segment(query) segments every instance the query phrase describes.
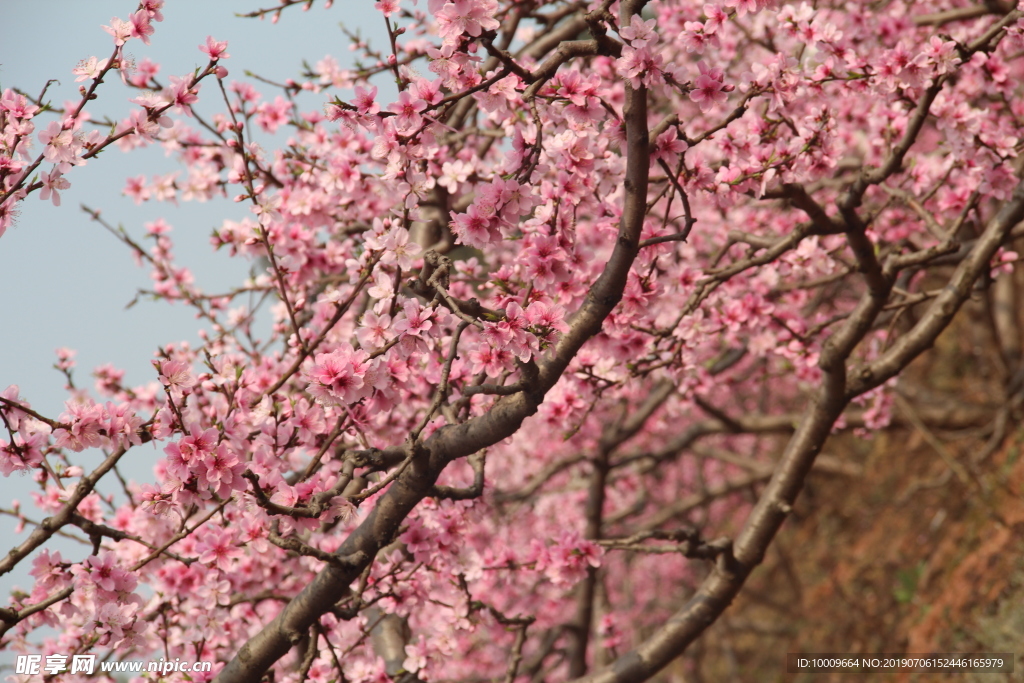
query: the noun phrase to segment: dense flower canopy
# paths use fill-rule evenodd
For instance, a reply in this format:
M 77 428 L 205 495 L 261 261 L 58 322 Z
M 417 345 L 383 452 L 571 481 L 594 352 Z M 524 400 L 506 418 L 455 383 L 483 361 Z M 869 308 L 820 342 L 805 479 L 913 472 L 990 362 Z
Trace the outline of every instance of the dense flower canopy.
M 581 3 L 473 0 L 377 1 L 391 45 L 357 45 L 371 66 L 347 71 L 330 57 L 276 91 L 229 76 L 227 44 L 212 37 L 199 47 L 209 63 L 192 73 L 162 77 L 160 65 L 124 59 L 126 43 L 158 41 L 163 0 L 149 0 L 105 27 L 114 51 L 75 66 L 82 99 L 58 110 L 11 89 L 0 96 L 0 235 L 33 193 L 53 204 L 102 149 L 162 145 L 183 163 L 179 174 L 128 178 L 123 192 L 138 203 L 234 197 L 238 208 L 212 235 L 212 246 L 254 263 L 259 275 L 224 295 L 208 296 L 174 255 L 171 225 L 152 222 L 140 238 L 116 233 L 153 276 L 153 295 L 192 307 L 206 325 L 199 345 L 168 343 L 154 360 L 153 383 L 131 388 L 113 365 L 95 369 L 95 386 L 72 390 L 65 413 L 51 418 L 31 410 L 31 388 L 7 387 L 0 395 L 0 473 L 32 472 L 36 515 L 9 511 L 35 530 L 0 561 L 0 574 L 30 562 L 35 584 L 0 611 L 3 644 L 18 651 L 210 660 L 223 681 L 257 680 L 273 666 L 279 681 L 485 680 L 642 680 L 655 674 L 725 608 L 782 524 L 829 431 L 887 427 L 898 372 L 932 343 L 973 289 L 1014 266 L 1009 244 L 1024 213 L 1018 152 L 1024 116 L 1024 10 L 1008 3 L 607 0 Z M 135 88 L 133 113 L 111 130 L 89 123 L 115 77 Z M 118 484 L 118 459 L 152 441 L 164 454 L 150 482 Z M 58 531 L 90 539 L 91 549 L 72 556 L 47 547 Z M 298 92 L 321 93 L 323 110 L 300 111 Z M 78 453 L 101 448 L 103 463 L 89 472 Z M 270 151 L 256 141 L 287 130 L 287 145 Z M 200 98 L 221 104 L 209 121 L 192 109 Z M 254 319 L 272 315 L 272 334 L 259 339 Z M 58 365 L 71 376 L 74 354 L 63 351 Z M 279 17 L 295 1 L 261 13 Z

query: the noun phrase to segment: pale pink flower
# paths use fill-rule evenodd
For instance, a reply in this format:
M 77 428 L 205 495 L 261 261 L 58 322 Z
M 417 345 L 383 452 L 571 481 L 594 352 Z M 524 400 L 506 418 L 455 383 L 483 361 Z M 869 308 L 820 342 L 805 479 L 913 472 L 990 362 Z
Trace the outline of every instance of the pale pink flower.
M 41 177 L 43 183 L 43 187 L 40 193 L 40 199 L 45 200 L 52 198 L 53 205 L 59 207 L 61 202 L 59 192 L 57 191 L 70 188 L 70 182 L 63 178 L 59 170 L 56 167 L 48 173 L 43 173 Z
M 432 328 L 433 310 L 421 306 L 417 300 L 409 299 L 403 306 L 403 312 L 399 316 L 394 324 L 393 329 L 400 334 L 407 334 L 419 337 Z
M 107 432 L 109 437 L 118 445 L 127 448 L 133 445 L 141 445 L 141 439 L 139 429 L 143 423 L 143 419 L 136 415 L 129 404 L 116 404 L 108 401 L 104 408 L 108 422 Z
M 47 447 L 47 435 L 41 431 L 26 435 L 15 433 L 13 444 L 0 438 L 0 474 L 6 477 L 16 471 L 30 470 L 39 466 L 44 458 L 43 449 Z
M 410 240 L 409 233 L 404 227 L 393 227 L 383 239 L 383 247 L 386 251 L 381 259 L 382 263 L 395 263 L 404 270 L 408 270 L 412 265 L 421 248 L 419 244 Z
M 212 36 L 208 35 L 205 44 L 198 46 L 201 51 L 208 55 L 211 61 L 215 61 L 221 59 L 226 59 L 230 57 L 226 52 L 228 41 L 216 41 Z
M 128 39 L 132 37 L 132 23 L 124 21 L 116 17 L 112 17 L 110 26 L 101 27 L 113 37 L 116 46 L 122 46 Z
M 141 0 L 139 7 L 142 10 L 148 12 L 152 21 L 160 22 L 163 21 L 163 16 L 161 12 L 166 0 Z
M 277 95 L 274 102 L 262 102 L 257 108 L 257 113 L 256 120 L 263 130 L 269 133 L 275 133 L 280 126 L 288 123 L 289 119 L 289 113 L 294 104 Z
M 657 137 L 652 155 L 652 162 L 660 158 L 670 165 L 674 164 L 679 155 L 688 149 L 688 145 L 685 140 L 680 139 L 678 131 L 673 127 L 665 131 Z
M 75 366 L 75 362 L 74 358 L 77 354 L 77 350 L 61 347 L 55 350 L 57 357 L 57 367 L 61 370 L 67 370 L 72 368 Z
M 455 0 L 445 3 L 435 15 L 437 20 L 440 34 L 447 40 L 456 39 L 466 33 L 474 37 L 480 36 L 483 32 L 499 28 L 500 24 L 495 18 L 498 8 L 498 3 L 494 0 Z
M 664 63 L 661 53 L 654 54 L 646 45 L 636 48 L 627 45 L 622 48 L 622 56 L 615 62 L 618 73 L 629 82 L 634 89 L 638 89 L 642 84 L 649 87 L 663 83 L 664 79 L 662 67 Z
M 655 32 L 656 20 L 652 19 L 644 21 L 639 14 L 634 14 L 631 19 L 631 22 L 629 26 L 622 27 L 619 33 L 622 38 L 628 41 L 635 48 L 640 48 L 651 44 L 657 40 L 657 35 Z
M 143 174 L 138 176 L 127 178 L 123 194 L 133 199 L 137 206 L 150 198 L 150 192 L 146 185 L 146 178 Z
M 389 299 L 393 296 L 395 288 L 392 277 L 382 270 L 377 270 L 374 275 L 373 284 L 368 290 L 368 294 L 372 297 L 379 300 Z
M 317 354 L 314 365 L 307 371 L 306 377 L 309 382 L 307 389 L 321 405 L 350 404 L 369 394 L 372 388 L 365 385 L 364 379 L 369 369 L 367 352 L 357 351 L 346 345 L 338 348 L 334 352 Z
M 48 549 L 43 549 L 32 562 L 33 568 L 29 573 L 36 578 L 36 588 L 51 593 L 69 586 L 71 581 L 71 575 L 64 566 L 65 562 L 59 551 L 51 553 Z
M 102 602 L 93 618 L 93 624 L 97 634 L 101 635 L 98 644 L 105 646 L 115 647 L 123 641 L 132 640 L 133 633 L 132 629 L 136 622 L 136 606 L 131 604 L 121 604 L 114 602 Z
M 86 60 L 80 61 L 72 72 L 78 76 L 74 82 L 79 82 L 90 79 L 96 78 L 106 67 L 108 63 L 108 59 L 98 60 L 97 57 L 93 56 Z
M 234 534 L 230 529 L 215 527 L 208 527 L 199 538 L 196 549 L 200 554 L 198 558 L 200 562 L 210 567 L 215 567 L 223 571 L 230 571 L 233 567 L 235 561 L 244 555 L 236 545 Z
M 701 73 L 694 82 L 694 87 L 690 94 L 690 99 L 698 104 L 702 111 L 708 111 L 716 104 L 724 103 L 727 97 L 722 80 L 724 75 L 721 69 L 707 67 L 703 61 L 698 64 Z
M 72 165 L 82 162 L 78 155 L 82 145 L 76 140 L 71 130 L 65 130 L 59 121 L 52 121 L 39 135 L 40 141 L 46 145 L 43 154 L 48 161 L 58 165 L 61 173 L 66 173 Z
M 357 85 L 353 88 L 356 96 L 353 102 L 359 113 L 365 115 L 372 115 L 380 112 L 380 107 L 375 98 L 378 90 L 376 86 L 370 86 L 367 90 Z
M 90 400 L 81 401 L 69 400 L 65 404 L 67 410 L 60 415 L 60 422 L 68 427 L 57 428 L 53 433 L 54 442 L 58 447 L 67 448 L 79 452 L 88 448 L 94 448 L 104 445 L 107 441 L 107 435 L 109 427 L 103 408 Z
M 725 6 L 736 8 L 738 16 L 742 17 L 749 13 L 753 13 L 767 5 L 767 0 L 725 0 Z
M 473 166 L 466 162 L 457 159 L 452 161 L 445 161 L 442 166 L 441 173 L 441 177 L 437 179 L 437 183 L 445 188 L 451 193 L 456 193 L 461 183 L 465 183 L 467 179 L 473 170 Z
M 164 89 L 163 96 L 165 99 L 174 105 L 176 111 L 184 113 L 188 116 L 192 116 L 190 105 L 198 100 L 196 93 L 199 90 L 200 84 L 192 84 L 192 76 L 186 76 L 178 77 L 170 76 L 170 85 Z
M 144 10 L 140 10 L 130 15 L 131 36 L 135 38 L 140 38 L 144 44 L 150 44 L 149 36 L 153 34 L 154 30 L 150 23 L 151 17 L 148 11 Z
M 383 13 L 385 17 L 389 17 L 394 13 L 398 11 L 400 3 L 399 0 L 378 0 L 374 5 L 375 8 Z
M 497 237 L 494 222 L 493 215 L 488 215 L 475 204 L 468 206 L 466 213 L 454 214 L 450 227 L 460 243 L 477 248 L 484 248 Z
M 259 217 L 259 221 L 262 226 L 268 227 L 273 220 L 280 220 L 281 216 L 279 209 L 282 204 L 282 198 L 279 194 L 269 195 L 264 193 L 260 195 L 256 205 L 249 209 Z
M 525 312 L 530 325 L 541 328 L 548 328 L 561 333 L 565 333 L 569 331 L 569 327 L 565 322 L 565 312 L 563 307 L 539 301 L 535 301 L 528 306 Z
M 362 347 L 366 349 L 375 349 L 384 345 L 387 340 L 387 333 L 391 325 L 391 316 L 387 314 L 383 314 L 379 315 L 372 311 L 368 311 L 363 315 L 362 324 L 356 331 L 356 335 Z
M 196 384 L 196 380 L 192 375 L 188 364 L 182 361 L 165 360 L 160 364 L 161 373 L 158 380 L 171 390 L 172 394 L 180 396 L 184 391 L 192 388 Z
M 391 104 L 388 109 L 396 114 L 396 125 L 401 130 L 409 132 L 416 129 L 421 125 L 423 120 L 420 113 L 427 109 L 427 104 L 424 100 L 413 97 L 408 90 L 400 92 L 398 101 Z
M 708 35 L 715 34 L 719 28 L 728 20 L 728 14 L 717 5 L 705 4 L 703 9 L 706 20 L 704 23 L 704 33 Z

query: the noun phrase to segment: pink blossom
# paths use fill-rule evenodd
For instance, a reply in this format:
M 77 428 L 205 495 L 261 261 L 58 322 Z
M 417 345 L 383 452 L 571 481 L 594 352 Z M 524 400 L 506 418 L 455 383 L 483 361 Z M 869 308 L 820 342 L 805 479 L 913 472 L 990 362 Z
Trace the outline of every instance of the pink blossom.
M 113 602 L 130 599 L 138 583 L 136 576 L 119 565 L 117 557 L 114 552 L 104 552 L 99 556 L 90 556 L 82 564 L 74 566 L 71 571 L 74 575 L 76 587 L 86 590 L 98 590 L 108 597 Z
M 565 311 L 559 306 L 539 301 L 535 301 L 528 306 L 525 312 L 530 325 L 541 328 L 548 328 L 561 333 L 567 333 L 569 328 L 565 321 Z
M 269 227 L 272 221 L 276 220 L 280 220 L 281 216 L 279 209 L 283 204 L 283 200 L 281 196 L 277 194 L 268 194 L 264 193 L 259 196 L 257 204 L 249 209 L 259 217 L 260 224 L 264 227 Z
M 57 368 L 63 371 L 75 367 L 76 363 L 74 359 L 77 354 L 77 350 L 61 347 L 55 350 L 57 357 Z
M 679 137 L 678 131 L 673 128 L 670 128 L 656 138 L 654 149 L 652 153 L 652 160 L 664 160 L 670 167 L 675 164 L 679 154 L 685 152 L 688 148 L 687 142 Z
M 345 345 L 329 353 L 316 354 L 315 362 L 305 375 L 309 383 L 307 389 L 316 400 L 323 405 L 344 404 L 352 403 L 369 394 L 371 387 L 365 385 L 364 380 L 369 369 L 367 352 L 353 350 L 351 346 Z
M 644 21 L 639 14 L 634 14 L 631 18 L 631 22 L 629 26 L 622 27 L 619 32 L 622 38 L 628 41 L 635 48 L 641 48 L 653 44 L 658 39 L 655 32 L 656 20 L 654 19 Z
M 365 349 L 375 349 L 384 345 L 387 340 L 387 333 L 391 326 L 391 316 L 387 314 L 379 315 L 372 311 L 368 311 L 363 316 L 362 321 L 362 325 L 357 329 L 356 334 L 361 346 Z
M 140 38 L 144 44 L 149 44 L 149 36 L 154 33 L 154 28 L 150 25 L 151 16 L 148 11 L 142 9 L 130 15 L 131 36 L 135 38 Z
M 42 176 L 43 187 L 40 193 L 40 199 L 45 200 L 52 197 L 52 202 L 54 206 L 60 207 L 60 196 L 58 191 L 70 188 L 70 182 L 63 178 L 59 170 L 56 167 L 48 173 L 43 173 Z
M 128 39 L 132 37 L 133 27 L 130 22 L 126 22 L 116 17 L 112 17 L 110 26 L 101 27 L 113 37 L 116 46 L 122 46 Z
M 547 549 L 545 560 L 538 563 L 538 569 L 542 569 L 547 577 L 557 585 L 571 586 L 584 578 L 588 567 L 600 567 L 603 553 L 599 546 L 591 541 L 584 540 L 574 533 L 566 533 L 556 544 Z
M 196 380 L 192 374 L 187 363 L 182 361 L 166 360 L 160 364 L 160 373 L 159 380 L 171 391 L 173 396 L 179 396 L 196 385 Z
M 405 646 L 405 652 L 406 656 L 402 665 L 405 670 L 412 672 L 418 672 L 426 668 L 430 654 L 430 650 L 424 640 L 420 638 L 415 643 L 411 643 Z
M 505 319 L 498 323 L 485 322 L 483 335 L 491 347 L 502 349 L 506 349 L 522 361 L 527 361 L 537 349 L 537 338 L 526 331 L 530 324 L 529 319 L 519 304 L 511 301 L 506 308 Z
M 143 421 L 132 409 L 130 405 L 124 403 L 118 404 L 109 401 L 104 408 L 105 415 L 108 423 L 106 429 L 108 437 L 119 446 L 125 448 L 140 445 L 142 441 L 140 431 Z
M 71 71 L 78 76 L 74 82 L 79 82 L 95 78 L 107 67 L 108 59 L 99 60 L 94 55 L 87 60 L 83 60 Z
M 415 258 L 422 248 L 416 243 L 410 241 L 409 233 L 405 228 L 396 227 L 391 229 L 385 237 L 382 244 L 385 252 L 380 261 L 385 264 L 394 263 L 407 271 L 412 265 Z
M 196 549 L 199 553 L 199 561 L 208 566 L 217 568 L 223 571 L 230 571 L 233 567 L 235 561 L 242 557 L 242 551 L 237 547 L 234 533 L 230 529 L 215 527 L 207 527 L 205 531 L 200 534 Z
M 383 13 L 385 17 L 389 17 L 393 14 L 398 11 L 400 3 L 399 0 L 378 0 L 374 5 L 375 9 Z
M 198 483 L 201 491 L 213 493 L 222 498 L 229 497 L 233 491 L 245 489 L 245 483 L 241 476 L 246 466 L 238 458 L 237 454 L 225 444 L 220 444 L 216 449 L 200 458 L 195 469 L 198 473 Z
M 293 413 L 292 422 L 298 431 L 300 438 L 309 439 L 324 432 L 325 424 L 324 412 L 321 406 L 315 403 L 311 404 L 304 399 L 299 399 L 293 407 Z
M 737 11 L 737 15 L 742 17 L 749 13 L 755 13 L 768 5 L 770 0 L 725 0 L 725 7 L 734 7 Z
M 470 352 L 470 359 L 473 365 L 473 373 L 484 372 L 487 376 L 496 377 L 512 366 L 513 356 L 511 352 L 503 348 L 498 348 L 488 345 L 483 345 Z
M 228 46 L 228 41 L 216 41 L 212 36 L 208 35 L 205 44 L 198 46 L 201 51 L 209 56 L 211 61 L 216 61 L 220 59 L 226 59 L 231 56 L 225 52 Z
M 13 443 L 0 439 L 0 474 L 6 477 L 14 472 L 34 469 L 42 463 L 44 458 L 43 450 L 47 445 L 47 436 L 46 432 L 24 430 L 27 434 L 15 433 Z
M 44 548 L 34 559 L 32 563 L 33 567 L 29 574 L 36 578 L 36 588 L 50 594 L 61 590 L 70 585 L 71 576 L 59 551 L 51 553 L 49 549 Z
M 191 112 L 190 105 L 199 100 L 196 93 L 199 89 L 199 84 L 193 84 L 191 76 L 176 77 L 172 76 L 170 79 L 170 85 L 164 89 L 163 97 L 173 105 L 176 111 L 186 114 L 187 116 L 191 116 Z
M 662 67 L 664 62 L 661 54 L 652 53 L 649 47 L 645 45 L 638 48 L 627 46 L 623 47 L 621 56 L 616 62 L 618 73 L 629 82 L 634 89 L 640 88 L 642 84 L 648 88 L 664 82 Z
M 375 299 L 381 300 L 390 299 L 394 293 L 395 287 L 392 279 L 384 270 L 379 270 L 374 273 L 373 284 L 368 290 L 368 294 Z
M 273 103 L 267 102 L 261 103 L 257 108 L 257 112 L 256 121 L 267 133 L 275 133 L 280 126 L 288 123 L 289 119 L 289 113 L 294 104 L 277 95 Z
M 150 198 L 150 191 L 146 186 L 146 179 L 144 175 L 134 177 L 127 178 L 123 194 L 132 198 L 137 206 Z
M 108 441 L 108 426 L 104 412 L 103 407 L 89 400 L 70 400 L 65 403 L 66 410 L 60 417 L 60 422 L 65 425 L 54 430 L 53 435 L 55 443 L 58 447 L 65 448 L 78 452 L 86 449 L 100 446 Z
M 714 34 L 706 33 L 703 25 L 698 22 L 686 22 L 685 29 L 681 35 L 681 40 L 687 52 L 699 54 L 703 54 L 705 47 L 710 44 L 714 45 L 717 38 Z
M 196 458 L 201 458 L 213 452 L 219 442 L 218 431 L 214 428 L 203 429 L 199 423 L 192 423 L 189 427 L 189 435 L 181 439 L 175 446 L 185 462 L 189 462 Z
M 4 89 L 0 95 L 0 110 L 7 111 L 12 118 L 19 119 L 29 119 L 33 117 L 39 108 L 29 103 L 28 99 L 23 95 L 17 93 L 10 89 Z
M 708 111 L 716 104 L 723 104 L 727 98 L 725 87 L 722 81 L 724 75 L 720 69 L 708 67 L 703 61 L 698 64 L 701 73 L 694 82 L 694 87 L 690 94 L 690 99 L 698 104 L 702 111 Z
M 474 203 L 469 206 L 466 212 L 461 214 L 454 214 L 450 227 L 460 243 L 477 248 L 482 248 L 496 238 L 496 225 L 492 215 L 487 215 Z
M 231 582 L 225 578 L 223 573 L 215 570 L 206 572 L 204 582 L 196 588 L 196 594 L 201 598 L 205 609 L 211 611 L 230 604 Z
M 465 34 L 475 37 L 479 36 L 485 31 L 497 29 L 500 25 L 494 17 L 498 8 L 498 3 L 494 0 L 454 0 L 445 3 L 436 13 L 436 17 L 441 35 L 448 39 L 452 39 Z
M 94 616 L 93 621 L 97 633 L 100 637 L 98 644 L 111 647 L 115 647 L 126 641 L 130 642 L 134 640 L 135 634 L 133 628 L 137 622 L 136 609 L 135 605 L 106 602 L 100 605 Z
M 704 34 L 711 35 L 717 33 L 717 30 L 728 21 L 728 14 L 717 5 L 705 4 L 703 9 L 706 19 L 704 23 Z
M 388 107 L 389 111 L 396 113 L 396 124 L 399 130 L 410 132 L 419 127 L 422 123 L 423 119 L 420 113 L 426 110 L 427 104 L 424 100 L 415 98 L 411 94 L 408 90 L 400 92 L 398 101 L 392 104 Z
M 416 300 L 407 300 L 403 306 L 403 310 L 399 315 L 393 326 L 394 332 L 420 337 L 433 326 L 433 310 L 422 307 Z
M 416 98 L 424 100 L 429 105 L 437 105 L 444 97 L 442 90 L 442 83 L 441 79 L 429 80 L 425 78 L 418 78 L 413 80 L 410 88 L 413 94 Z
M 72 165 L 76 165 L 84 163 L 79 157 L 81 146 L 81 142 L 75 138 L 71 130 L 64 129 L 60 122 L 53 121 L 39 135 L 40 141 L 45 144 L 44 157 L 49 161 L 56 164 L 61 174 L 69 171 Z
M 372 115 L 380 112 L 380 105 L 376 102 L 377 88 L 375 85 L 365 89 L 357 85 L 354 89 L 356 97 L 353 102 L 360 114 L 367 115 Z
M 148 12 L 152 21 L 160 22 L 163 21 L 163 16 L 161 11 L 165 3 L 165 0 L 141 0 L 139 7 L 142 10 Z
M 472 165 L 461 160 L 443 162 L 441 172 L 441 176 L 437 181 L 438 184 L 444 187 L 451 193 L 457 192 L 461 182 L 465 183 L 473 169 Z

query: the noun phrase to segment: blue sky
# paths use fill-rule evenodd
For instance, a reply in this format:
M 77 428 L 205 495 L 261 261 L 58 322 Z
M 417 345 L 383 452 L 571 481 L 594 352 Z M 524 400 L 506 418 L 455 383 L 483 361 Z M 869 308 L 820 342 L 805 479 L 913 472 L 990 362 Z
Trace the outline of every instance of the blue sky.
M 0 240 L 0 291 L 5 295 L 0 322 L 0 389 L 17 383 L 23 397 L 44 414 L 57 418 L 67 397 L 62 376 L 52 368 L 58 346 L 77 350 L 76 384 L 92 387 L 92 368 L 110 362 L 124 370 L 129 386 L 150 381 L 156 377 L 150 362 L 158 345 L 184 340 L 197 345 L 199 323 L 186 307 L 143 301 L 126 310 L 138 287 L 150 287 L 148 270 L 136 267 L 128 250 L 78 208 L 84 202 L 138 238 L 144 231 L 143 224 L 162 216 L 172 227 L 178 264 L 190 266 L 203 291 L 218 291 L 241 282 L 248 272 L 248 263 L 213 252 L 208 240 L 212 229 L 226 218 L 236 220 L 247 214 L 247 207 L 225 200 L 174 205 L 148 202 L 138 207 L 121 193 L 128 176 L 168 173 L 181 167 L 157 148 L 125 154 L 114 148 L 66 175 L 73 187 L 63 192 L 59 209 L 33 195 L 23 202 L 20 219 Z M 246 70 L 278 82 L 300 75 L 303 58 L 312 65 L 330 53 L 345 67 L 355 58 L 338 24 L 342 21 L 382 48 L 387 46 L 383 20 L 371 0 L 341 1 L 328 11 L 320 0 L 309 10 L 288 8 L 277 24 L 234 16 L 277 3 L 254 0 L 170 0 L 149 46 L 131 40 L 126 49 L 136 60 L 148 57 L 161 65 L 160 80 L 188 73 L 207 60 L 198 49 L 208 35 L 229 42 L 228 79 L 248 80 L 271 101 L 279 92 L 244 75 Z M 59 79 L 47 93 L 56 106 L 78 94 L 72 68 L 91 56 L 106 58 L 113 49 L 111 37 L 100 28 L 114 16 L 124 19 L 137 7 L 131 0 L 37 0 L 4 3 L 0 11 L 0 88 L 16 87 L 37 95 L 49 78 Z M 109 77 L 91 108 L 95 118 L 124 116 L 132 106 L 126 100 L 137 95 Z M 159 453 L 148 446 L 129 453 L 125 475 L 140 481 L 148 480 Z M 16 476 L 0 480 L 0 507 L 7 508 L 16 496 L 30 504 L 31 479 Z M 201 89 L 198 110 L 208 116 L 219 110 L 223 103 L 211 79 Z M 14 519 L 0 516 L 0 554 L 25 537 L 13 535 Z M 24 565 L 11 576 L 0 577 L 1 605 L 12 585 L 30 586 Z M 69 559 L 80 560 L 89 552 L 73 543 L 60 547 Z M 84 453 L 81 464 L 87 468 L 99 463 L 102 453 Z M 307 95 L 303 108 L 319 107 L 327 95 Z M 266 136 L 261 142 L 270 150 L 275 141 Z

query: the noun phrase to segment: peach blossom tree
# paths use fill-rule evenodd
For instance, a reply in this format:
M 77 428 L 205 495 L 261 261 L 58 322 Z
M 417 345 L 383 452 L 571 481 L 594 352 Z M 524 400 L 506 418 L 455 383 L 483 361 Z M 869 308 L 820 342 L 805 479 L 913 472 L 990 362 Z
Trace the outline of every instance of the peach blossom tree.
M 164 0 L 144 0 L 126 20 L 111 20 L 112 52 L 74 67 L 82 98 L 62 109 L 14 89 L 0 96 L 0 235 L 31 196 L 55 203 L 79 174 L 98 172 L 100 151 L 161 145 L 181 159 L 179 175 L 128 178 L 124 193 L 141 202 L 233 197 L 238 204 L 212 235 L 212 246 L 253 263 L 258 275 L 226 293 L 208 295 L 175 256 L 167 222 L 113 232 L 153 277 L 151 296 L 192 308 L 203 323 L 199 344 L 168 342 L 154 359 L 151 384 L 131 388 L 113 365 L 97 369 L 93 388 L 70 388 L 65 413 L 49 417 L 31 408 L 32 388 L 7 387 L 0 395 L 0 472 L 32 474 L 32 500 L 3 512 L 31 533 L 0 559 L 0 575 L 27 563 L 35 584 L 0 608 L 0 643 L 19 652 L 213 661 L 212 673 L 172 673 L 167 680 L 387 681 L 572 680 L 613 683 L 646 681 L 679 655 L 729 606 L 791 512 L 809 471 L 847 467 L 818 454 L 833 431 L 886 429 L 903 369 L 934 342 L 965 302 L 1015 265 L 1010 242 L 1024 233 L 1024 186 L 1017 156 L 1024 119 L 1024 11 L 1011 2 L 889 0 L 885 2 L 436 0 L 375 2 L 389 44 L 355 43 L 364 66 L 346 70 L 330 57 L 279 86 L 232 79 L 227 44 L 209 37 L 201 69 L 164 79 L 155 63 L 125 59 L 126 43 L 158 41 Z M 132 114 L 111 128 L 91 124 L 112 78 L 135 88 Z M 126 453 L 155 446 L 162 455 L 149 481 L 129 483 L 117 469 Z M 287 0 L 253 15 L 278 17 L 313 0 Z M 77 554 L 51 548 L 58 534 L 84 540 Z M 319 93 L 322 109 L 301 112 L 297 94 Z M 260 135 L 287 131 L 287 144 L 267 150 Z M 206 119 L 192 108 L 200 97 L 220 112 Z M 103 451 L 99 467 L 83 466 L 86 451 Z

